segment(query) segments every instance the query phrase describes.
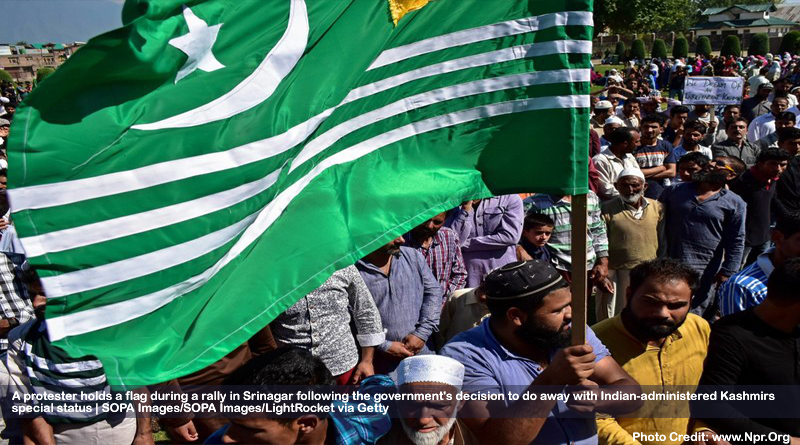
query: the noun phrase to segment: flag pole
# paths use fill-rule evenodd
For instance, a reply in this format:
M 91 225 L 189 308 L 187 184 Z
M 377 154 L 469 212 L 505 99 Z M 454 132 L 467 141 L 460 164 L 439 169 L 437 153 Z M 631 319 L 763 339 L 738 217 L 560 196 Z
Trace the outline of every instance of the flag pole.
M 587 194 L 572 195 L 571 206 L 571 244 L 572 282 L 571 286 L 572 300 L 572 345 L 582 345 L 586 343 L 587 308 L 587 251 L 586 247 L 588 234 L 587 219 Z

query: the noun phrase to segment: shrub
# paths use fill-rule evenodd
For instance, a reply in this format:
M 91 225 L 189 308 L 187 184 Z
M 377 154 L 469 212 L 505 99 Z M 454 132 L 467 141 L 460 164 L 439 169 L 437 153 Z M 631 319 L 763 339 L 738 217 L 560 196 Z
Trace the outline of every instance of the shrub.
M 721 55 L 724 57 L 730 56 L 739 57 L 741 56 L 741 45 L 739 37 L 735 35 L 730 35 L 725 38 L 721 52 Z
M 748 49 L 748 55 L 759 55 L 763 56 L 769 53 L 769 36 L 765 33 L 760 33 L 754 35 L 751 40 L 750 45 Z
M 51 68 L 41 68 L 37 70 L 37 78 L 36 76 L 37 83 L 41 82 L 55 72 L 55 70 Z
M 614 54 L 620 57 L 620 58 L 624 57 L 627 49 L 625 43 L 621 41 L 618 41 L 615 48 Z
M 685 38 L 681 37 L 675 40 L 673 48 L 673 58 L 687 58 L 689 50 L 688 49 L 688 42 Z
M 800 45 L 800 32 L 796 31 L 791 31 L 786 33 L 782 39 L 779 51 L 781 54 L 786 53 L 795 54 L 797 53 L 798 45 Z
M 640 39 L 637 39 L 632 42 L 631 53 L 631 58 L 642 60 L 646 58 L 646 52 L 645 48 L 644 41 Z
M 666 46 L 665 42 L 661 39 L 655 39 L 652 46 L 651 51 L 651 57 L 665 59 L 668 55 Z
M 699 57 L 703 56 L 707 58 L 710 58 L 712 51 L 711 43 L 709 38 L 705 36 L 701 36 L 697 41 L 696 47 L 695 54 Z

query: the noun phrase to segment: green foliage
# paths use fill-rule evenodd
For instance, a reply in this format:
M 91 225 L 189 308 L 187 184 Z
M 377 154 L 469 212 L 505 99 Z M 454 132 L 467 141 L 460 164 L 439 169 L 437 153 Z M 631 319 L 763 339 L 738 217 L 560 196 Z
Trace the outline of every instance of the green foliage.
M 626 52 L 626 46 L 624 42 L 620 41 L 618 41 L 615 48 L 614 54 L 620 57 L 624 57 Z
M 636 59 L 643 60 L 646 56 L 646 52 L 644 43 L 642 39 L 637 39 L 632 42 L 631 53 L 631 58 Z
M 37 83 L 41 82 L 55 72 L 55 70 L 51 68 L 41 68 L 37 70 L 37 78 L 36 76 Z
M 748 49 L 748 55 L 759 55 L 763 56 L 769 53 L 769 36 L 765 33 L 758 33 L 753 36 L 751 40 L 750 45 Z
M 732 55 L 735 57 L 741 56 L 741 43 L 739 37 L 735 35 L 730 35 L 725 38 L 721 51 L 721 55 L 725 57 Z
M 797 54 L 798 50 L 798 46 L 800 46 L 800 32 L 796 31 L 790 31 L 784 35 L 783 39 L 782 39 L 779 52 L 782 54 L 784 53 Z
M 659 31 L 674 31 L 687 30 L 694 22 L 695 0 L 605 0 L 594 2 L 595 29 L 604 29 L 608 27 L 613 34 L 638 34 Z
M 668 54 L 665 42 L 661 39 L 655 39 L 652 46 L 651 51 L 651 57 L 656 58 L 663 58 L 661 59 L 667 58 Z
M 697 41 L 695 53 L 698 57 L 702 55 L 702 56 L 709 57 L 711 56 L 712 50 L 710 39 L 705 36 L 701 36 Z
M 680 37 L 675 40 L 672 52 L 674 58 L 684 58 L 688 56 L 689 49 L 688 42 L 684 37 Z
M 0 82 L 6 82 L 13 83 L 13 79 L 12 77 L 7 71 L 0 69 Z

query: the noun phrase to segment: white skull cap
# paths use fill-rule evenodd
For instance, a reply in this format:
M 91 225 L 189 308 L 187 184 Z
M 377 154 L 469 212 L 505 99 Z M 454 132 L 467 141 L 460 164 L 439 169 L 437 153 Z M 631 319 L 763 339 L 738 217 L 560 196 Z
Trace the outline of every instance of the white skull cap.
M 451 358 L 439 355 L 420 355 L 403 359 L 400 363 L 397 369 L 397 385 L 420 382 L 441 383 L 447 384 L 453 386 L 460 391 L 462 387 L 465 372 L 465 368 L 463 364 Z
M 629 167 L 622 170 L 615 180 L 618 180 L 624 177 L 631 176 L 639 178 L 645 181 L 645 178 L 642 172 L 639 168 L 631 168 Z

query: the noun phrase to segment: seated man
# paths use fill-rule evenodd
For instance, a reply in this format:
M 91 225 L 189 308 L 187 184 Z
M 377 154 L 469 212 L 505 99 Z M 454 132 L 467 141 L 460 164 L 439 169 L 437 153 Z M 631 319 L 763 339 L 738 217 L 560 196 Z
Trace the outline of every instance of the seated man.
M 713 325 L 710 338 L 708 352 L 698 390 L 704 394 L 719 394 L 722 390 L 731 393 L 732 399 L 698 400 L 692 402 L 692 415 L 714 428 L 719 434 L 754 434 L 764 438 L 754 443 L 783 443 L 800 444 L 800 407 L 797 403 L 800 375 L 797 371 L 797 346 L 800 342 L 800 258 L 795 258 L 776 268 L 769 279 L 767 297 L 759 306 L 722 318 Z M 752 389 L 743 388 L 746 384 L 753 388 L 767 384 L 773 385 L 776 402 L 764 403 L 745 399 L 741 404 L 735 402 L 742 392 L 752 394 Z
M 327 444 L 375 444 L 378 439 L 387 433 L 391 426 L 389 414 L 374 410 L 376 403 L 371 397 L 367 400 L 361 396 L 357 402 L 354 397 L 348 402 L 335 401 L 331 413 L 310 412 L 306 414 L 297 412 L 274 418 L 267 418 L 257 413 L 241 418 L 232 418 L 230 424 L 215 432 L 205 443 L 210 444 L 278 444 L 283 445 L 306 444 L 320 445 Z M 325 393 L 331 391 L 335 380 L 322 361 L 307 351 L 296 348 L 281 348 L 255 358 L 225 381 L 227 385 L 248 386 L 250 391 L 271 392 L 277 387 L 292 386 L 302 386 Z M 357 391 L 362 394 L 390 393 L 394 388 L 394 383 L 386 375 L 365 378 Z M 341 405 L 350 405 L 351 410 Z
M 458 401 L 458 396 L 461 391 L 464 375 L 464 365 L 448 357 L 428 355 L 406 358 L 400 364 L 397 371 L 396 383 L 400 392 L 404 394 L 424 395 L 431 394 L 432 400 L 400 402 L 399 407 L 399 418 L 394 419 L 392 430 L 377 443 L 381 445 L 479 445 L 478 441 L 461 419 L 457 419 L 458 412 L 464 401 Z M 451 400 L 446 400 L 442 393 L 447 394 Z
M 642 263 L 631 271 L 630 286 L 626 292 L 627 304 L 621 314 L 592 326 L 598 337 L 608 348 L 613 358 L 636 380 L 651 391 L 666 392 L 679 387 L 691 391 L 699 382 L 707 350 L 710 326 L 704 319 L 689 312 L 692 293 L 699 281 L 699 274 L 679 262 L 671 259 L 660 259 Z M 681 444 L 684 440 L 663 442 L 649 441 L 644 438 L 660 433 L 669 437 L 669 433 L 687 434 L 689 424 L 689 402 L 672 402 L 665 406 L 659 401 L 648 402 L 638 411 L 625 416 L 597 418 L 599 443 L 612 445 L 645 444 Z
M 492 272 L 486 277 L 485 284 L 491 316 L 478 327 L 457 335 L 442 349 L 441 354 L 455 359 L 465 365 L 465 391 L 505 395 L 502 401 L 471 401 L 465 404 L 463 419 L 482 443 L 501 444 L 583 444 L 596 443 L 597 436 L 594 413 L 625 414 L 641 407 L 641 402 L 598 400 L 578 401 L 571 397 L 568 402 L 529 400 L 532 395 L 563 393 L 566 385 L 582 385 L 571 389 L 598 391 L 597 385 L 612 385 L 616 389 L 638 394 L 641 390 L 638 385 L 610 356 L 604 346 L 587 327 L 587 344 L 568 347 L 571 336 L 571 294 L 566 282 L 552 266 L 539 260 L 514 262 Z M 509 393 L 520 397 L 512 401 Z

